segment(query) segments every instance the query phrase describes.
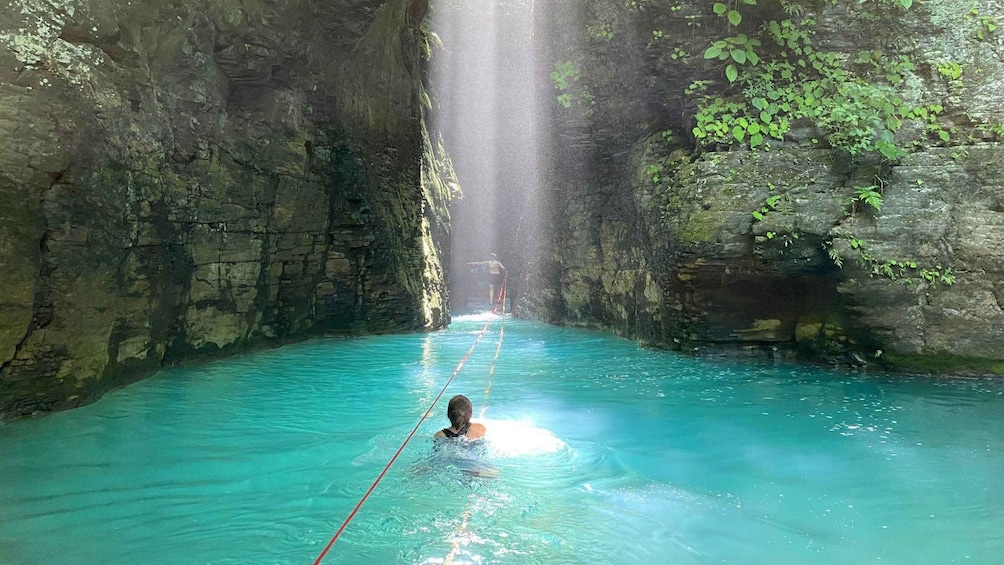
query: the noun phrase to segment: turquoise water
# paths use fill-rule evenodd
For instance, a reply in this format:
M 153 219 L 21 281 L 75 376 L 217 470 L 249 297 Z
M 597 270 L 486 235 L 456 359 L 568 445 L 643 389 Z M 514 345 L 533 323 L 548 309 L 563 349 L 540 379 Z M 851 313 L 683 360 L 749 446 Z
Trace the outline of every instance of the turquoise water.
M 507 320 L 504 341 L 486 401 L 487 376 L 499 333 L 494 325 L 447 393 L 466 393 L 485 415 L 491 439 L 479 457 L 500 472 L 494 480 L 460 473 L 456 453 L 434 449 L 428 436 L 448 422 L 439 406 L 323 563 L 692 564 L 1001 563 L 1004 555 L 1004 382 L 863 376 L 812 368 L 711 363 L 648 349 L 599 333 Z M 0 563 L 136 564 L 311 563 L 438 392 L 487 318 L 469 317 L 436 334 L 321 340 L 159 374 L 82 409 L 0 426 Z

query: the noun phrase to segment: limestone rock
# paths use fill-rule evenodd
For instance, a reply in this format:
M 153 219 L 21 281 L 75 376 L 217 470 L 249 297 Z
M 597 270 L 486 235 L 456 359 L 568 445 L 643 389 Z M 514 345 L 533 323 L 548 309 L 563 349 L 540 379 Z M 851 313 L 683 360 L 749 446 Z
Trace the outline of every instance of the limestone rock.
M 5 291 L 0 299 L 0 417 L 71 407 L 93 400 L 106 390 L 148 374 L 165 363 L 325 332 L 408 330 L 441 327 L 448 320 L 439 255 L 446 236 L 444 197 L 430 190 L 426 165 L 437 160 L 425 131 L 420 103 L 419 27 L 427 4 L 422 0 L 337 0 L 323 3 L 203 0 L 113 2 L 108 0 L 15 0 L 0 7 L 0 195 L 7 204 L 0 210 L 0 273 Z

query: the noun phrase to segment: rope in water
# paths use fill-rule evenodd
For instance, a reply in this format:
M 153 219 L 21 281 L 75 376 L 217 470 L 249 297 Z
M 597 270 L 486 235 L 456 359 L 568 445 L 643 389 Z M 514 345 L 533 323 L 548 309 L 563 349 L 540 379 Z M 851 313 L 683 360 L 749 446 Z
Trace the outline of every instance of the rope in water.
M 315 560 L 313 565 L 320 565 L 324 558 L 383 478 L 434 408 L 456 376 L 463 367 L 486 332 L 493 320 L 488 320 L 482 328 L 474 342 L 459 363 L 441 390 L 417 423 L 363 496 Z M 504 308 L 506 278 L 503 278 L 496 303 L 492 311 L 493 315 L 498 313 L 500 305 Z
M 487 384 L 484 393 L 484 399 L 481 410 L 479 414 L 479 418 L 483 418 L 488 406 L 488 400 L 492 386 L 492 380 L 496 364 L 500 354 L 504 335 L 506 292 L 505 277 L 501 290 L 501 299 L 502 309 L 501 311 L 502 321 L 500 322 L 499 335 L 496 351 L 490 366 L 487 380 Z
M 503 282 L 501 299 L 502 307 L 501 313 L 502 319 L 499 330 L 499 337 L 495 354 L 490 366 L 488 376 L 487 385 L 484 392 L 484 399 L 481 410 L 478 417 L 482 419 L 488 406 L 488 401 L 492 386 L 492 379 L 497 361 L 499 357 L 504 336 L 505 310 L 505 285 Z M 461 544 L 462 540 L 459 536 L 455 536 L 451 543 L 451 550 L 445 558 L 442 565 L 453 565 L 455 559 L 460 552 Z M 459 528 L 460 534 L 467 534 L 469 531 L 469 524 L 472 513 L 472 510 L 469 505 L 465 510 L 462 517 L 462 522 Z

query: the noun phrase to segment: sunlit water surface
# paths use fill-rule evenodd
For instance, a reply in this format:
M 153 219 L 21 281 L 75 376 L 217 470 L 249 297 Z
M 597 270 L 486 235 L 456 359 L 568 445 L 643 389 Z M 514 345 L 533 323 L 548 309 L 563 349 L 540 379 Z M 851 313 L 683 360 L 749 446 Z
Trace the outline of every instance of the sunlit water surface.
M 435 449 L 428 436 L 447 423 L 441 404 L 323 562 L 327 563 L 684 564 L 725 563 L 754 564 L 1001 564 L 1004 557 L 1004 382 L 863 376 L 819 369 L 711 363 L 644 348 L 598 333 L 506 320 L 503 346 L 489 388 L 488 375 L 499 333 L 495 323 L 447 393 L 466 393 L 485 414 L 491 440 L 471 453 Z M 81 409 L 0 427 L 0 564 L 311 563 L 441 388 L 487 318 L 466 316 L 444 333 L 321 340 L 202 365 L 166 371 Z M 477 478 L 460 469 L 496 468 L 498 478 Z

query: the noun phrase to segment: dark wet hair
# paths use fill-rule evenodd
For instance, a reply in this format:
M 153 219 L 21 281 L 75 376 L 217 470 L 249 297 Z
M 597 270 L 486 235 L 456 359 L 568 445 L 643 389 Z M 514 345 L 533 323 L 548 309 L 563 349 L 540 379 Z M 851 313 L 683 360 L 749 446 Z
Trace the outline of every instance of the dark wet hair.
M 452 426 L 456 429 L 460 429 L 469 423 L 473 414 L 473 407 L 471 402 L 466 396 L 460 395 L 456 395 L 449 401 L 447 414 Z

